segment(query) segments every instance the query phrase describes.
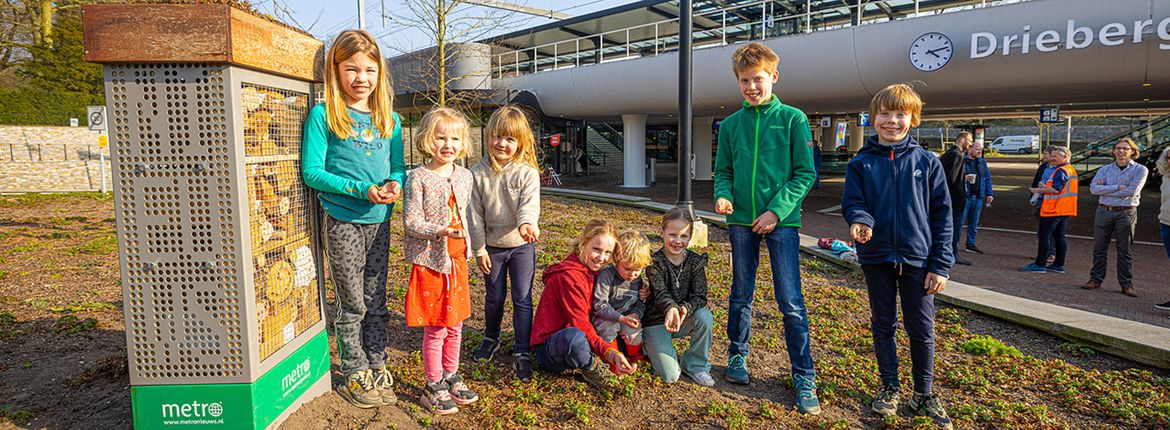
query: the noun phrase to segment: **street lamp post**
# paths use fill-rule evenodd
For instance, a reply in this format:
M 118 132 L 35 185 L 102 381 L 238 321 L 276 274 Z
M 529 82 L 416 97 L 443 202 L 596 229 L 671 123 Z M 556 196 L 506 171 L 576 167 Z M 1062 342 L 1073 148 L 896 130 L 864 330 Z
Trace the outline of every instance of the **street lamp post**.
M 692 152 L 692 38 L 693 29 L 692 18 L 693 11 L 692 0 L 680 0 L 679 11 L 680 24 L 679 55 L 679 75 L 678 172 L 678 200 L 675 205 L 685 209 L 694 217 L 690 171 L 690 159 Z

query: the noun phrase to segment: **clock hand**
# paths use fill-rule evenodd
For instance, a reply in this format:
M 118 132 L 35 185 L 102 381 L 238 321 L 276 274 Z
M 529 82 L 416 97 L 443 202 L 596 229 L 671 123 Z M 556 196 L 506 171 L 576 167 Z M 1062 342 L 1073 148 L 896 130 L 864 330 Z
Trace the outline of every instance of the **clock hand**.
M 942 47 L 931 50 L 926 51 L 926 54 L 929 54 L 934 56 L 937 58 L 942 58 L 935 52 L 939 51 L 948 50 L 951 48 L 945 46 L 943 47 Z

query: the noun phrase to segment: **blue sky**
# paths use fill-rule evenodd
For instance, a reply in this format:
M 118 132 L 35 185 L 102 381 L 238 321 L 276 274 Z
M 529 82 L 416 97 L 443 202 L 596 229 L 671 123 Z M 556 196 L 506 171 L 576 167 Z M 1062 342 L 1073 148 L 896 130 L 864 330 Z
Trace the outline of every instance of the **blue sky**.
M 253 0 L 258 9 L 292 25 L 305 29 L 320 39 L 327 40 L 343 30 L 357 27 L 357 0 Z M 396 13 L 402 14 L 407 0 L 364 0 L 366 7 L 366 29 L 377 37 L 386 55 L 391 56 L 431 46 L 425 33 L 393 18 Z M 550 10 L 573 15 L 581 15 L 628 3 L 634 0 L 564 0 L 530 1 L 519 0 L 511 2 L 530 7 Z M 464 6 L 458 14 L 462 16 L 477 16 L 487 14 L 506 15 L 499 24 L 484 30 L 485 36 L 505 33 L 551 22 L 551 19 L 518 14 L 511 14 L 477 6 Z M 382 16 L 383 3 L 389 17 L 384 23 Z

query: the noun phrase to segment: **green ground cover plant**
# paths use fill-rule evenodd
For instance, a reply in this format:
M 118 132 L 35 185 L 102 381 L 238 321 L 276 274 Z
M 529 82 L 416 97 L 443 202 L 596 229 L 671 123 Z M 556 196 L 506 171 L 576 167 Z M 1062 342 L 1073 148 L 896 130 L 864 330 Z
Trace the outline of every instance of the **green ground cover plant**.
M 772 295 L 768 265 L 762 263 L 753 310 L 752 386 L 733 386 L 722 381 L 726 352 L 727 299 L 731 280 L 729 249 L 725 232 L 713 227 L 709 255 L 709 307 L 715 316 L 712 362 L 716 388 L 701 388 L 684 377 L 676 384 L 663 384 L 644 363 L 636 374 L 615 378 L 609 390 L 597 391 L 572 374 L 553 375 L 538 370 L 530 383 L 516 382 L 511 369 L 512 337 L 510 305 L 505 308 L 503 346 L 493 362 L 475 364 L 469 358 L 482 330 L 483 283 L 477 272 L 472 274 L 472 317 L 465 322 L 462 375 L 482 399 L 451 416 L 433 416 L 418 406 L 423 379 L 419 354 L 421 330 L 404 325 L 400 292 L 411 269 L 398 258 L 390 263 L 391 344 L 388 362 L 400 403 L 375 410 L 355 410 L 331 393 L 304 405 L 285 422 L 283 429 L 437 428 L 450 429 L 696 428 L 893 429 L 931 428 L 904 409 L 897 416 L 881 418 L 868 411 L 878 380 L 869 322 L 868 298 L 860 274 L 806 256 L 801 269 L 824 414 L 812 418 L 795 412 L 781 318 Z M 97 241 L 113 243 L 112 201 L 94 194 L 0 198 L 4 223 L 0 224 L 0 258 L 9 274 L 0 280 L 0 386 L 9 391 L 28 389 L 32 395 L 0 405 L 0 428 L 78 428 L 82 419 L 116 423 L 131 416 L 126 375 L 123 313 L 110 308 L 121 300 L 116 253 L 69 255 L 69 249 Z M 1167 372 L 1138 366 L 1106 368 L 1094 365 L 1094 359 L 1122 360 L 1054 339 L 1045 354 L 998 331 L 979 331 L 987 317 L 941 304 L 937 313 L 935 389 L 942 396 L 958 428 L 1025 429 L 1170 428 L 1170 379 Z M 538 271 L 562 259 L 588 218 L 605 217 L 657 240 L 658 213 L 547 196 L 543 200 L 542 237 L 538 245 Z M 103 406 L 100 417 L 78 418 L 65 402 L 50 401 L 59 387 L 34 383 L 46 371 L 72 382 L 71 397 Z M 898 340 L 904 398 L 910 395 L 908 340 L 900 331 Z M 41 248 L 19 253 L 12 248 L 32 237 L 47 243 Z M 69 352 L 105 348 L 81 366 Z M 393 241 L 401 241 L 401 217 L 396 213 L 392 227 Z M 538 304 L 543 287 L 538 273 L 532 296 Z M 51 279 L 52 273 L 66 273 L 65 278 Z M 69 234 L 51 237 L 56 230 Z

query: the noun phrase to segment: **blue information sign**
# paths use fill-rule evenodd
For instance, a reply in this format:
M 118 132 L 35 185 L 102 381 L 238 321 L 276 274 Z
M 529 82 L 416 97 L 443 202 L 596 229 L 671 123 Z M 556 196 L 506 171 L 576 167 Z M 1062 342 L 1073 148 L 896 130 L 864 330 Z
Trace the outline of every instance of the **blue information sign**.
M 863 112 L 858 114 L 858 126 L 863 127 L 871 125 L 869 117 L 869 113 Z
M 1040 116 L 1039 121 L 1042 123 L 1058 123 L 1062 122 L 1059 115 L 1059 108 L 1042 108 L 1040 111 Z

